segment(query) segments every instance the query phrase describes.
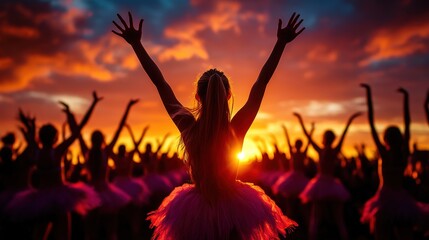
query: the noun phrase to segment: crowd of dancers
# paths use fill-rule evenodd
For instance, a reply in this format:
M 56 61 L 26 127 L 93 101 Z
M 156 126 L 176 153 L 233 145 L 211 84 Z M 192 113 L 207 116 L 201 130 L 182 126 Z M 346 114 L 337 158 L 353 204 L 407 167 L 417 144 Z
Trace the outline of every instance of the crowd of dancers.
M 296 38 L 304 29 L 299 30 L 299 15 L 293 14 L 285 28 L 279 20 L 276 44 L 252 89 L 248 101 L 231 120 L 228 101 L 231 96 L 229 81 L 223 73 L 213 68 L 204 73 L 198 82 L 196 98 L 199 104 L 194 113 L 182 106 L 140 42 L 142 21 L 136 30 L 130 13 L 128 23 L 118 14 L 122 26 L 114 22 L 118 30 L 113 32 L 125 39 L 133 48 L 144 69 L 159 92 L 165 108 L 180 132 L 184 156 L 177 153 L 169 156 L 170 148 L 162 153 L 168 135 L 155 143 L 146 142 L 143 152 L 140 147 L 149 128 L 145 127 L 139 137 L 127 123 L 127 118 L 138 99 L 130 100 L 111 140 L 107 142 L 102 131 L 96 130 L 92 132 L 89 146 L 81 134 L 102 97 L 93 91 L 93 100 L 81 121 L 77 121 L 67 103 L 59 102 L 67 120 L 61 132 L 52 124 L 46 123 L 39 127 L 36 118 L 19 109 L 20 131 L 25 142 L 22 147 L 17 146 L 15 133 L 6 133 L 2 139 L 0 174 L 0 239 L 7 239 L 188 239 L 270 239 L 274 238 L 307 239 L 401 239 L 424 238 L 428 233 L 429 217 L 429 157 L 417 149 L 410 151 L 410 114 L 408 105 L 409 97 L 405 89 L 398 89 L 404 99 L 404 134 L 394 125 L 385 130 L 382 142 L 375 127 L 374 114 L 370 85 L 362 84 L 367 100 L 367 113 L 370 130 L 377 149 L 377 158 L 367 159 L 364 145 L 356 147 L 357 155 L 348 159 L 341 153 L 342 145 L 352 121 L 363 113 L 355 113 L 350 117 L 338 142 L 333 130 L 325 130 L 321 145 L 313 138 L 314 124 L 309 132 L 300 113 L 294 113 L 306 139 L 297 139 L 293 147 L 286 127 L 282 125 L 289 149 L 283 149 L 274 141 L 275 152 L 271 159 L 265 148 L 261 150 L 262 158 L 252 162 L 248 168 L 240 168 L 235 157 L 240 150 L 245 136 L 258 111 L 267 85 L 279 61 L 285 46 Z M 128 130 L 134 146 L 129 150 L 123 145 L 115 146 L 124 127 Z M 80 153 L 75 157 L 68 149 L 74 141 L 79 141 Z M 307 156 L 309 146 L 319 154 L 316 161 Z M 429 123 L 429 95 L 424 104 Z M 110 158 L 114 163 L 113 167 L 108 164 Z

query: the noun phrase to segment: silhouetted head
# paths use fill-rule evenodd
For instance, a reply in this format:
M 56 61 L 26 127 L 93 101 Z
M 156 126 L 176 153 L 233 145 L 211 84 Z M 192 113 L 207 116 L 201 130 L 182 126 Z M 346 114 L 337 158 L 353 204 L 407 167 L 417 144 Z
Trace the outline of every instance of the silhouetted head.
M 302 149 L 303 143 L 301 139 L 297 139 L 295 142 L 295 147 L 297 151 L 300 151 L 301 147 Z
M 224 75 L 224 73 L 216 69 L 210 69 L 202 74 L 202 75 L 198 81 L 197 85 L 197 89 L 196 98 L 201 104 L 204 104 L 207 95 L 207 91 L 210 78 L 211 79 L 218 81 L 222 81 L 222 83 L 226 92 L 226 95 L 228 99 L 231 95 L 231 90 L 228 78 Z M 212 77 L 217 76 L 214 78 Z
M 41 142 L 43 146 L 48 146 L 46 147 L 52 146 L 57 142 L 58 138 L 58 132 L 56 128 L 51 124 L 46 124 L 42 126 L 39 131 L 39 139 Z
M 330 147 L 333 143 L 336 137 L 335 133 L 331 130 L 326 130 L 323 136 L 323 145 L 326 147 Z
M 399 149 L 402 147 L 404 140 L 399 128 L 395 126 L 390 126 L 385 130 L 384 135 L 384 141 L 387 147 L 387 148 L 392 149 L 392 148 Z
M 92 133 L 91 137 L 91 141 L 93 149 L 94 148 L 101 148 L 103 143 L 104 143 L 104 136 L 102 132 L 98 130 L 96 130 Z
M 16 139 L 15 134 L 13 132 L 9 132 L 4 136 L 2 137 L 1 141 L 2 141 L 4 145 L 13 145 Z
M 152 151 L 152 147 L 151 143 L 147 143 L 145 148 L 145 152 L 151 153 Z
M 118 155 L 123 156 L 126 154 L 126 146 L 123 144 L 121 144 L 118 148 Z

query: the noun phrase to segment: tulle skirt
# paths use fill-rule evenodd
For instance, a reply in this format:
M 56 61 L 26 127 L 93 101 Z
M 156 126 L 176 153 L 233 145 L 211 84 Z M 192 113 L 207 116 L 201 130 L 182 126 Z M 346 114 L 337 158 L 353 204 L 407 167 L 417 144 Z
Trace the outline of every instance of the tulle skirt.
M 151 193 L 156 194 L 167 194 L 167 195 L 173 190 L 173 186 L 168 178 L 159 174 L 153 173 L 143 176 L 143 181 L 148 187 Z
M 182 170 L 176 170 L 168 172 L 165 176 L 169 180 L 171 185 L 175 187 L 182 185 L 186 180 L 187 175 L 186 171 Z
M 5 211 L 9 218 L 14 221 L 22 221 L 35 219 L 73 211 L 84 216 L 89 211 L 99 206 L 100 200 L 94 189 L 83 183 L 74 183 L 72 184 L 67 184 L 54 187 L 39 189 L 28 189 L 15 194 L 13 198 L 6 207 Z
M 105 212 L 107 213 L 111 212 L 115 212 L 124 207 L 132 201 L 132 199 L 129 195 L 113 184 L 107 182 L 103 182 L 103 183 L 96 184 L 95 188 L 97 192 L 99 199 L 100 197 L 101 203 L 99 209 L 101 212 Z
M 133 178 L 124 176 L 119 176 L 114 179 L 113 184 L 127 194 L 128 194 L 134 204 L 139 205 L 143 204 L 148 203 L 150 194 L 149 189 L 145 183 L 140 179 Z
M 272 190 L 273 194 L 278 195 L 282 195 L 283 197 L 290 198 L 295 198 L 299 197 L 300 193 L 304 190 L 307 185 L 309 181 L 309 180 L 305 175 L 304 173 L 297 171 L 292 170 L 284 174 L 278 178 L 278 179 L 272 187 Z
M 412 197 L 404 188 L 392 188 L 384 185 L 382 188 L 378 190 L 376 194 L 365 203 L 361 217 L 361 222 L 370 224 L 371 231 L 374 231 L 374 224 L 376 219 L 390 222 L 394 225 L 413 225 L 421 221 L 424 216 L 424 205 L 419 203 L 415 200 Z
M 348 191 L 338 179 L 332 176 L 318 174 L 315 178 L 311 179 L 303 191 L 300 195 L 301 201 L 305 203 L 316 201 L 334 201 L 343 202 L 349 199 L 350 195 Z
M 0 220 L 6 217 L 6 208 L 16 194 L 22 191 L 27 190 L 25 189 L 6 189 L 8 190 L 1 191 L 0 194 Z
M 156 211 L 149 213 L 148 219 L 151 221 L 151 226 L 156 228 L 152 239 L 173 239 L 177 240 L 184 239 L 202 239 L 206 240 L 227 239 L 237 239 L 235 238 L 256 240 L 263 239 L 278 239 L 279 234 L 285 235 L 289 231 L 293 229 L 297 224 L 282 214 L 281 210 L 275 204 L 263 191 L 261 188 L 249 183 L 244 183 L 237 181 L 235 184 L 235 190 L 231 195 L 223 196 L 217 201 L 208 202 L 197 190 L 193 184 L 185 184 L 175 189 L 162 203 L 160 207 Z

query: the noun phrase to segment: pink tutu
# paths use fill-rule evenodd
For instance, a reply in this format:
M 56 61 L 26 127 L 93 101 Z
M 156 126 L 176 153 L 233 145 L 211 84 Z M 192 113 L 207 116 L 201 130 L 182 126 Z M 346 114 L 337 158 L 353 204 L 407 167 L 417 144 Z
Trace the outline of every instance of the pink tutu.
M 161 175 L 154 173 L 143 176 L 143 182 L 148 186 L 149 190 L 152 194 L 156 194 L 167 195 L 173 190 L 173 187 L 169 179 Z
M 14 197 L 15 195 L 21 191 L 23 191 L 26 189 L 19 190 L 15 190 L 9 189 L 0 192 L 0 220 L 2 216 L 5 216 L 5 210 L 8 205 Z
M 186 172 L 182 170 L 174 170 L 176 171 L 171 171 L 166 174 L 166 176 L 169 180 L 171 184 L 171 185 L 176 187 L 182 185 L 185 181 Z
M 259 181 L 261 185 L 265 187 L 269 187 L 270 188 L 278 179 L 284 172 L 282 171 L 265 171 L 260 174 L 260 181 Z
M 307 185 L 309 181 L 309 179 L 302 172 L 294 171 L 293 170 L 286 173 L 279 177 L 275 184 L 272 187 L 272 192 L 276 195 L 281 195 L 286 198 L 295 197 L 295 198 L 299 197 L 300 193 L 304 190 Z
M 84 183 L 75 183 L 42 189 L 28 189 L 18 193 L 14 197 L 6 207 L 5 211 L 10 218 L 15 221 L 21 221 L 28 220 L 64 213 L 71 211 L 84 215 L 89 211 L 99 206 L 100 200 L 94 190 Z
M 149 189 L 145 183 L 140 179 L 132 178 L 131 177 L 119 176 L 114 179 L 113 184 L 131 197 L 133 203 L 137 205 L 139 205 L 144 204 L 148 202 L 149 194 Z
M 315 178 L 311 179 L 303 191 L 300 195 L 300 198 L 303 203 L 306 203 L 314 201 L 336 201 L 343 202 L 349 199 L 350 195 L 348 191 L 339 180 L 332 176 L 318 174 Z
M 95 188 L 101 201 L 101 204 L 99 209 L 103 212 L 114 212 L 125 206 L 131 202 L 131 197 L 126 193 L 114 185 L 110 183 L 102 183 L 101 185 L 97 185 Z
M 374 220 L 379 217 L 386 221 L 390 221 L 394 224 L 403 225 L 412 225 L 417 223 L 423 218 L 424 214 L 423 204 L 420 204 L 415 200 L 411 196 L 404 188 L 393 188 L 384 186 L 378 190 L 376 194 L 365 203 L 361 218 L 361 222 L 370 223 L 371 232 L 373 231 L 374 225 Z
M 152 239 L 200 239 L 211 240 L 220 239 L 231 239 L 231 234 L 235 234 L 241 239 L 278 239 L 279 234 L 285 235 L 287 231 L 291 230 L 298 225 L 282 214 L 281 210 L 275 204 L 263 191 L 261 188 L 249 183 L 244 183 L 237 181 L 235 184 L 235 192 L 231 195 L 225 196 L 217 201 L 213 202 L 207 202 L 194 185 L 189 184 L 185 184 L 177 188 L 167 197 L 156 211 L 149 213 L 148 219 L 151 221 L 151 226 L 156 228 Z

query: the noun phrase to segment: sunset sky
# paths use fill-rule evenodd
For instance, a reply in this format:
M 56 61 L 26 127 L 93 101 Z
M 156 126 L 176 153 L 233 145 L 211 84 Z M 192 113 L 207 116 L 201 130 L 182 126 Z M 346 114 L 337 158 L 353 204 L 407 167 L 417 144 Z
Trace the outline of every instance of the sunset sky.
M 142 42 L 169 82 L 181 103 L 192 108 L 194 104 L 194 83 L 205 70 L 214 67 L 223 71 L 231 80 L 234 97 L 234 113 L 243 105 L 253 84 L 275 43 L 278 17 L 286 22 L 294 11 L 300 13 L 306 30 L 293 42 L 287 46 L 279 65 L 268 87 L 260 111 L 247 136 L 244 149 L 249 158 L 258 153 L 253 141 L 257 135 L 271 144 L 273 134 L 282 148 L 286 142 L 280 124 L 286 124 L 293 140 L 304 136 L 292 111 L 301 113 L 308 128 L 312 121 L 316 122 L 315 140 L 321 144 L 321 134 L 329 128 L 340 135 L 349 116 L 358 111 L 366 111 L 364 92 L 358 83 L 367 83 L 372 86 L 377 128 L 381 135 L 387 125 L 394 124 L 403 127 L 402 95 L 395 91 L 401 86 L 409 91 L 412 123 L 411 138 L 421 148 L 429 149 L 429 127 L 424 115 L 423 102 L 429 87 L 429 1 L 421 0 L 328 0 L 324 1 L 314 0 L 209 1 L 197 0 L 161 0 L 157 1 L 69 0 L 2 0 L 0 4 L 0 135 L 17 130 L 17 108 L 36 116 L 38 126 L 51 121 L 58 127 L 66 120 L 57 101 L 62 100 L 70 104 L 79 121 L 92 100 L 91 92 L 95 90 L 103 97 L 83 133 L 87 140 L 93 129 L 101 129 L 110 138 L 120 119 L 130 98 L 139 98 L 140 102 L 131 110 L 128 121 L 137 133 L 150 124 L 147 141 L 153 141 L 171 132 L 170 142 L 177 142 L 179 134 L 169 118 L 154 87 L 141 67 L 130 46 L 122 39 L 111 32 L 117 12 L 125 15 L 130 10 L 136 18 L 144 18 Z M 345 142 L 344 151 L 349 156 L 354 154 L 353 145 L 366 142 L 371 153 L 372 144 L 366 113 L 352 124 Z M 124 130 L 120 142 L 130 143 L 128 135 Z

